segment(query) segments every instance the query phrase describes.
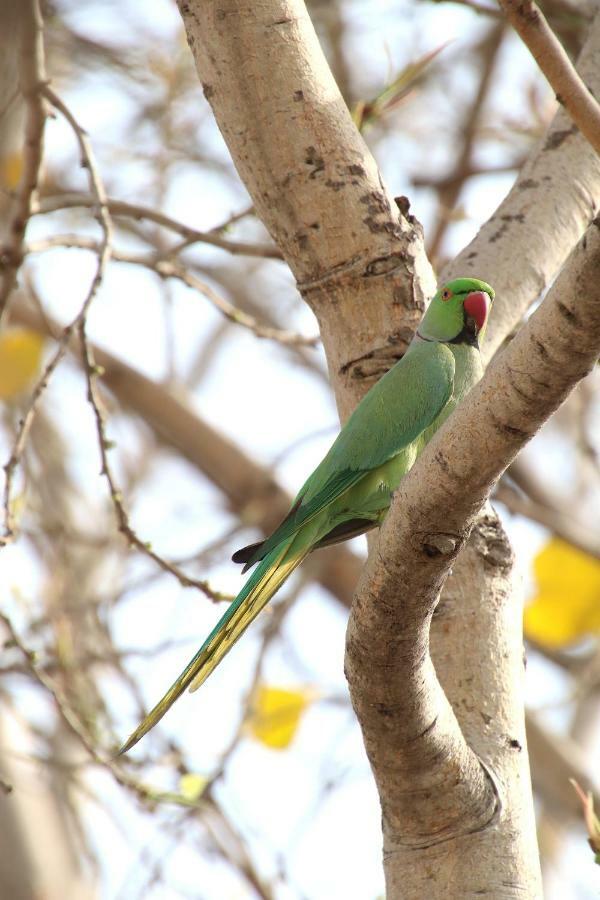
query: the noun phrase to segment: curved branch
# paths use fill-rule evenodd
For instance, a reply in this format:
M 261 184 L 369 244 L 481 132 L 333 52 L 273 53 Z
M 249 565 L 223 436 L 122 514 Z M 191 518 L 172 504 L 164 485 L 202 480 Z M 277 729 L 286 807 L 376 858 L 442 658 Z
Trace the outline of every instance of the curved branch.
M 404 878 L 406 896 L 415 896 L 406 885 L 406 854 L 451 838 L 461 839 L 482 825 L 488 815 L 493 792 L 483 790 L 483 775 L 473 776 L 478 761 L 467 743 L 439 685 L 428 653 L 429 625 L 443 583 L 493 485 L 517 453 L 587 373 L 600 355 L 600 286 L 597 275 L 600 258 L 600 217 L 590 227 L 542 305 L 434 438 L 397 491 L 381 532 L 376 554 L 371 555 L 353 603 L 347 638 L 347 673 L 353 701 L 363 731 L 368 754 L 384 803 L 384 830 L 388 884 Z M 496 757 L 485 761 L 494 768 L 507 765 L 502 756 L 525 745 L 522 733 L 492 751 Z M 447 809 L 462 809 L 462 817 L 448 819 Z M 428 896 L 443 896 L 439 887 L 431 884 Z M 515 883 L 519 883 L 519 860 L 513 860 Z M 465 891 L 469 878 L 463 873 L 460 883 Z M 386 819 L 386 809 L 395 811 Z

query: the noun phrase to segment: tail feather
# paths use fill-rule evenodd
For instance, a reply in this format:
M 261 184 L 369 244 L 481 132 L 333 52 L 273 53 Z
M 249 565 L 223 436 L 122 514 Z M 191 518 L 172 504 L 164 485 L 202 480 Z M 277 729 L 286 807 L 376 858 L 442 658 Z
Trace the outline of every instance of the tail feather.
M 311 545 L 288 554 L 293 540 L 272 551 L 261 563 L 224 614 L 190 662 L 166 693 L 122 746 L 118 755 L 126 753 L 149 731 L 156 725 L 187 687 L 194 692 L 203 683 L 284 582 L 310 551 Z

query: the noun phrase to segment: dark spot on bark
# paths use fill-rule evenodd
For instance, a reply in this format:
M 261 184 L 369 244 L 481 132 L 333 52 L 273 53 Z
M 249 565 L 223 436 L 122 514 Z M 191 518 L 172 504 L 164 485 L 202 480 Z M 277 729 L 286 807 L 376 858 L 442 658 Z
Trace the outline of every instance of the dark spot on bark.
M 329 187 L 336 192 L 342 189 L 346 186 L 346 182 L 342 181 L 335 181 L 329 178 L 324 184 Z
M 538 187 L 538 183 L 535 179 L 527 178 L 520 182 L 519 182 L 517 186 L 519 190 L 526 190 Z
M 405 327 L 397 330 L 388 335 L 387 342 L 391 345 L 401 345 L 408 346 L 413 335 L 413 330 L 409 327 Z M 399 299 L 397 302 L 401 302 Z
M 273 26 L 279 26 L 288 24 L 292 22 L 292 18 L 286 17 L 285 17 L 278 20 L 277 20 L 272 23 Z
M 325 167 L 324 159 L 318 154 L 316 148 L 313 146 L 309 146 L 305 152 L 305 163 L 313 168 L 308 178 L 314 179 L 318 173 L 324 171 Z
M 485 725 L 489 725 L 492 721 L 492 717 L 486 713 L 481 711 L 480 713 L 481 717 L 484 722 Z
M 308 245 L 308 236 L 302 232 L 297 232 L 295 236 L 298 244 L 301 249 L 306 249 Z
M 499 238 L 505 234 L 511 222 L 517 222 L 521 224 L 525 223 L 525 215 L 522 213 L 518 213 L 514 214 L 507 214 L 500 217 L 500 218 L 503 223 L 501 227 L 489 238 L 489 242 L 492 243 L 496 242 Z
M 395 253 L 372 260 L 366 267 L 363 277 L 367 277 L 376 276 L 389 273 L 399 267 L 405 260 L 404 254 L 400 253 Z
M 521 388 L 513 382 L 512 387 L 515 393 L 529 405 L 533 404 L 537 405 L 538 396 L 533 397 L 528 394 Z
M 378 222 L 373 216 L 369 216 L 362 220 L 372 233 L 386 233 L 399 238 L 401 237 L 401 230 L 399 225 L 392 221 Z
M 522 751 L 522 746 L 519 741 L 515 738 L 513 738 L 508 741 L 510 747 L 514 749 L 517 749 L 519 752 Z
M 443 451 L 438 451 L 435 456 L 435 461 L 440 467 L 444 473 L 449 474 L 450 472 L 450 468 L 448 463 L 445 457 L 442 452 Z
M 561 315 L 569 324 L 574 325 L 577 323 L 577 317 L 573 310 L 572 310 L 565 304 L 560 300 L 556 305 L 558 310 Z
M 508 229 L 508 223 L 505 222 L 489 239 L 489 243 L 494 243 L 498 240 L 505 234 Z
M 527 431 L 516 426 L 514 426 L 509 423 L 503 422 L 494 417 L 492 421 L 495 428 L 501 434 L 508 435 L 519 439 L 525 441 L 529 439 L 530 435 Z
M 551 133 L 548 137 L 544 145 L 544 150 L 553 150 L 557 149 L 570 137 L 578 132 L 578 128 L 574 125 L 567 129 L 561 130 Z
M 204 96 L 208 101 L 213 96 L 215 92 L 213 86 L 208 83 L 203 83 L 202 85 Z
M 317 231 L 320 230 L 320 224 L 315 222 L 316 223 L 311 223 L 308 227 L 313 230 Z
M 294 102 L 299 102 L 303 100 L 304 99 L 304 95 L 302 90 L 296 90 L 293 95 Z
M 477 251 L 472 251 L 467 255 L 466 259 L 469 260 L 471 260 L 477 258 L 478 254 Z
M 370 359 L 373 355 L 373 350 L 363 356 L 349 361 L 343 364 L 340 368 L 338 374 L 343 375 L 347 373 L 350 369 L 355 367 L 363 360 Z
M 540 357 L 546 361 L 550 360 L 550 357 L 547 349 L 543 342 L 538 339 L 533 338 L 533 343 Z
M 372 191 L 362 196 L 359 200 L 360 203 L 367 206 L 367 211 L 372 215 L 384 213 L 389 213 L 389 207 L 385 195 L 376 191 Z
M 356 164 L 348 165 L 348 170 L 349 174 L 357 176 L 366 177 L 366 172 L 364 168 L 360 165 Z

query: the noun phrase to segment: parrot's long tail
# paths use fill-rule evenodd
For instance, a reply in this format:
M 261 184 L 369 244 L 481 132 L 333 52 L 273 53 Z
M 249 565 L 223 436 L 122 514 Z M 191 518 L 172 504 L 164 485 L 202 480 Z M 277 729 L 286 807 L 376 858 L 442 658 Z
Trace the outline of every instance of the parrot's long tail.
M 166 693 L 122 746 L 119 755 L 127 752 L 150 730 L 156 725 L 187 687 L 193 692 L 203 683 L 283 583 L 311 550 L 311 545 L 295 549 L 292 544 L 297 543 L 292 539 L 272 550 L 259 565 L 190 662 Z

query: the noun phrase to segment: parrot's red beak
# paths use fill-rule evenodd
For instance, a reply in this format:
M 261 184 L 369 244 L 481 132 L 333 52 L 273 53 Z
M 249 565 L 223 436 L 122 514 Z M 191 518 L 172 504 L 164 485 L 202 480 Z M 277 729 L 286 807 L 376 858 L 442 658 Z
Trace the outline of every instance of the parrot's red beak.
M 474 320 L 476 324 L 478 333 L 482 330 L 485 325 L 491 304 L 491 300 L 488 294 L 482 291 L 471 292 L 465 299 L 464 304 L 464 309 L 467 316 Z

